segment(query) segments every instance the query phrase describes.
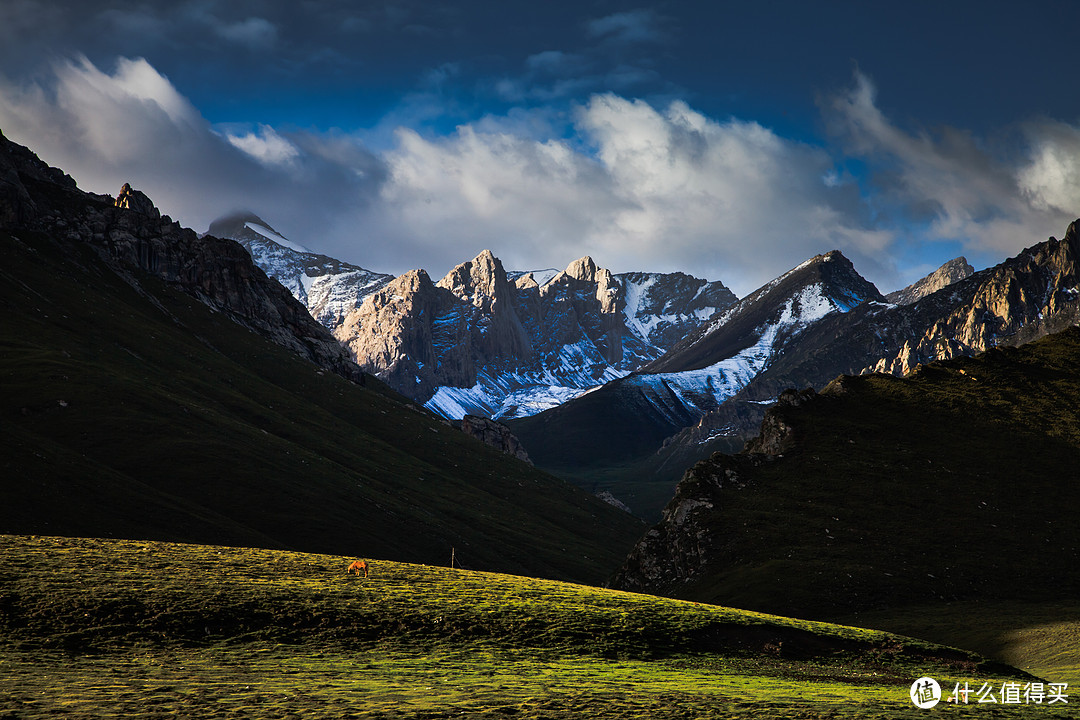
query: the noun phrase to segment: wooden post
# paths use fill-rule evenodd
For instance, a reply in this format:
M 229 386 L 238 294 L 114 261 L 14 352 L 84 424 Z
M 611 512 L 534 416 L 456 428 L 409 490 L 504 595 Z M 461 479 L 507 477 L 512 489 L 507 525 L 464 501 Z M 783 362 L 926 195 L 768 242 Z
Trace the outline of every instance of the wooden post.
M 452 551 L 450 567 L 453 568 L 455 563 L 455 554 L 456 550 L 452 545 Z

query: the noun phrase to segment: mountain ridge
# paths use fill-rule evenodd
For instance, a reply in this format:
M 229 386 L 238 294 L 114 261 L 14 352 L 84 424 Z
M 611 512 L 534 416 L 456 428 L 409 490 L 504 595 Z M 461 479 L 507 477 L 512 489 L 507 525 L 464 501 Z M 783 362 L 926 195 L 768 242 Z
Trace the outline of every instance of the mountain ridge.
M 681 273 L 664 274 L 630 273 L 616 276 L 587 256 L 571 262 L 564 271 L 543 274 L 541 285 L 530 271 L 509 273 L 488 249 L 471 260 L 460 264 L 435 283 L 420 269 L 398 277 L 345 318 L 334 334 L 349 347 L 358 364 L 444 417 L 457 418 L 466 414 L 503 418 L 533 414 L 627 373 L 663 353 L 657 343 L 670 342 L 735 300 L 722 283 L 701 280 Z
M 812 257 L 727 309 L 677 344 L 664 356 L 634 373 L 540 415 L 511 421 L 511 426 L 538 465 L 558 472 L 576 466 L 604 463 L 626 463 L 655 452 L 664 439 L 697 422 L 703 414 L 721 405 L 785 352 L 785 348 L 810 327 L 829 315 L 845 313 L 858 303 L 883 299 L 875 287 L 859 275 L 842 254 L 836 251 Z M 578 434 L 583 426 L 592 429 L 588 434 Z
M 359 306 L 364 298 L 387 284 L 394 276 L 369 270 L 312 251 L 286 238 L 258 216 L 249 211 L 218 218 L 209 226 L 208 234 L 237 241 L 251 254 L 255 263 L 289 290 L 309 311 L 314 318 L 331 331 L 339 325 L 347 313 Z

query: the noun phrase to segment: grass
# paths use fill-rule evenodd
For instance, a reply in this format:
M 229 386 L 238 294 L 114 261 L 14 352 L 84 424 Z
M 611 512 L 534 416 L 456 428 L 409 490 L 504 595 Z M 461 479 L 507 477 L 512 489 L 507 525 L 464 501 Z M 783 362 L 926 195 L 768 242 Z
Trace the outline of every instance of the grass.
M 948 682 L 1024 680 L 1016 671 L 961 651 L 876 631 L 804 621 L 553 581 L 368 559 L 373 569 L 369 579 L 345 576 L 350 557 L 167 543 L 0 535 L 0 718 L 174 717 L 233 718 L 349 717 L 360 718 L 536 718 L 923 717 L 907 698 L 909 684 L 924 673 Z M 1025 707 L 986 712 L 993 717 L 1025 717 Z M 1072 717 L 1056 707 L 1038 707 L 1038 717 Z M 949 708 L 960 716 L 983 717 L 983 707 Z
M 948 645 L 964 647 L 1041 677 L 1069 683 L 1070 687 L 1080 687 L 1080 605 L 1067 602 L 1032 603 L 997 601 L 973 601 L 918 606 L 892 610 L 882 610 L 839 618 L 838 622 L 854 624 L 918 637 Z

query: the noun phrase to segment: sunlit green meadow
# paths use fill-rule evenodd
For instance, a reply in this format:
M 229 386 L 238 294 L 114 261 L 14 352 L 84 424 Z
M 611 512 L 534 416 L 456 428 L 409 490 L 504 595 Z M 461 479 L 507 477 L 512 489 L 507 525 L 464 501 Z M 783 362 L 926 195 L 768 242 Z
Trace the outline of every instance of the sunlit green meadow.
M 950 682 L 1024 677 L 971 654 L 876 631 L 793 620 L 711 606 L 528 578 L 370 560 L 371 577 L 346 576 L 349 558 L 262 550 L 126 541 L 0 536 L 0 718 L 297 718 L 302 717 L 385 718 L 510 717 L 530 718 L 925 717 L 907 698 L 910 682 L 923 673 Z M 994 708 L 973 705 L 942 710 L 965 717 L 1072 717 L 1064 706 Z

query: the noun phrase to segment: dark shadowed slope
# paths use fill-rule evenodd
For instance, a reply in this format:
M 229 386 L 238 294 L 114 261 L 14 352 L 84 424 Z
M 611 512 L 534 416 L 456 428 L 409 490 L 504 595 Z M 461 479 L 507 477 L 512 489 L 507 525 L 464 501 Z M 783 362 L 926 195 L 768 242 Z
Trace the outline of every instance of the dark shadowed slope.
M 1073 328 L 1018 348 L 993 349 L 980 356 L 933 363 L 904 379 L 881 374 L 837 379 L 818 394 L 811 390 L 785 393 L 766 417 L 760 436 L 740 455 L 716 455 L 688 470 L 662 520 L 639 544 L 616 579 L 617 586 L 795 615 L 823 617 L 876 608 L 955 600 L 1045 600 L 1072 598 L 1080 588 L 1080 534 L 1074 516 L 1080 500 L 1080 415 L 1075 400 L 1080 392 L 1080 329 Z
M 637 522 L 592 497 L 468 437 L 416 407 L 369 376 L 362 385 L 332 371 L 360 380 L 328 335 L 280 285 L 267 279 L 235 242 L 204 238 L 80 192 L 24 149 L 4 142 L 4 158 L 20 160 L 0 177 L 0 421 L 2 425 L 0 531 L 183 540 L 338 552 L 430 563 L 447 563 L 452 547 L 465 566 L 594 581 L 601 578 L 640 531 Z

